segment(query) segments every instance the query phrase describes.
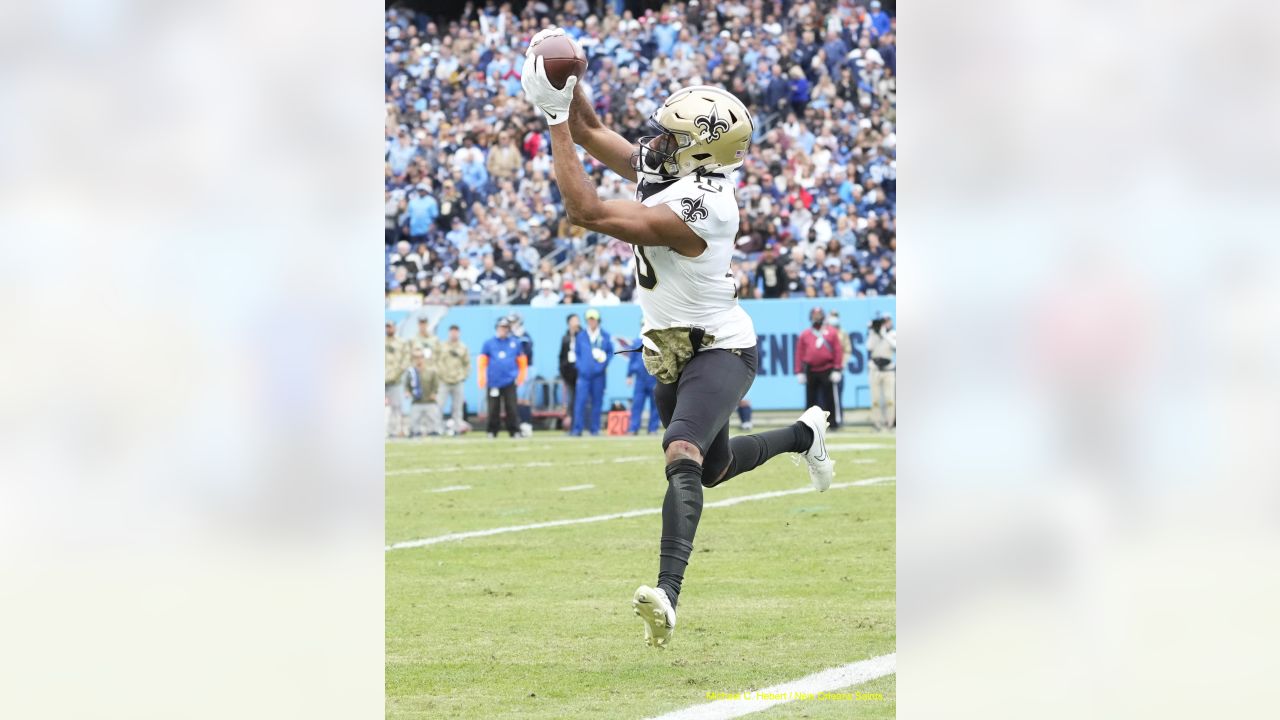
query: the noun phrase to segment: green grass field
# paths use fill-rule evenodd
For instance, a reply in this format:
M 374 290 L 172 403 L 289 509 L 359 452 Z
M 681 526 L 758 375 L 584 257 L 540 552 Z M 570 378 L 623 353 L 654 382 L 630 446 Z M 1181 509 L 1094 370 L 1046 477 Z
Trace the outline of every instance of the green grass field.
M 644 645 L 642 623 L 631 613 L 630 596 L 638 584 L 656 582 L 660 515 L 654 514 L 461 539 L 386 552 L 386 715 L 393 718 L 645 718 L 705 702 L 707 693 L 753 690 L 800 678 L 824 669 L 895 652 L 895 483 L 888 482 L 777 497 L 705 509 L 680 600 L 677 630 L 671 648 L 657 651 Z M 386 543 L 660 507 L 666 486 L 659 436 L 568 439 L 555 432 L 517 440 L 472 434 L 464 438 L 386 444 Z M 837 464 L 836 484 L 895 475 L 894 437 L 846 430 L 828 439 Z M 790 702 L 750 716 L 758 718 L 893 718 L 894 675 L 835 692 L 879 693 L 883 699 Z M 706 502 L 808 486 L 807 472 L 784 456 L 707 492 Z

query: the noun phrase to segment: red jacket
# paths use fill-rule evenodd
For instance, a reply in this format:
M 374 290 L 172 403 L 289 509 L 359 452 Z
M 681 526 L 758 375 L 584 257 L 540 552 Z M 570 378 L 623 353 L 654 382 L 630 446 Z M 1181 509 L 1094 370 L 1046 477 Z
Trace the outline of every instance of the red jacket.
M 843 361 L 842 347 L 837 329 L 825 327 L 820 331 L 816 331 L 811 328 L 805 330 L 797 340 L 795 372 L 825 372 L 842 368 Z

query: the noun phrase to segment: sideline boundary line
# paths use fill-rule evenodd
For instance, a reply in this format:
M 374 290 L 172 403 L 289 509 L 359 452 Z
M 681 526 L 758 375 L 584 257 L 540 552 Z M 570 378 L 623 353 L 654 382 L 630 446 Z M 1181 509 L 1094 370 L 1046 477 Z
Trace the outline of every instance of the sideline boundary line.
M 896 672 L 896 652 L 825 670 L 791 681 L 753 691 L 737 693 L 738 697 L 731 699 L 717 699 L 651 718 L 649 720 L 727 720 L 757 712 L 798 699 L 795 694 L 816 695 L 864 683 Z M 830 700 L 830 702 L 845 702 L 840 700 Z M 762 694 L 769 697 L 761 699 Z
M 647 508 L 603 515 L 558 520 L 529 524 L 463 532 L 397 542 L 384 547 L 384 552 L 428 546 L 440 543 L 515 532 L 636 517 L 661 513 L 661 508 Z M 736 497 L 705 503 L 704 508 L 728 507 L 746 502 L 816 492 L 811 485 L 800 488 L 768 492 Z M 884 476 L 844 483 L 832 483 L 830 490 L 872 485 L 895 480 L 897 476 Z

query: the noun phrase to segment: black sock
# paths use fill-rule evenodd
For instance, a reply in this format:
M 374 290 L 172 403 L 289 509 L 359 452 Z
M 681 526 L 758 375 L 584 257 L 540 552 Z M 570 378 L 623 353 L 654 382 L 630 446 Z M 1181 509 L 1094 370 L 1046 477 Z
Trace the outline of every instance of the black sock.
M 711 487 L 720 484 L 735 476 L 751 470 L 763 464 L 773 457 L 785 452 L 802 452 L 807 450 L 813 442 L 813 431 L 803 423 L 797 422 L 785 428 L 755 434 L 732 437 L 729 442 L 731 458 L 730 463 L 722 478 L 704 486 Z
M 666 592 L 674 609 L 693 546 L 693 541 L 703 506 L 702 466 L 693 460 L 681 459 L 667 465 L 666 474 L 669 483 L 662 510 L 662 534 L 660 544 L 660 567 L 657 587 Z

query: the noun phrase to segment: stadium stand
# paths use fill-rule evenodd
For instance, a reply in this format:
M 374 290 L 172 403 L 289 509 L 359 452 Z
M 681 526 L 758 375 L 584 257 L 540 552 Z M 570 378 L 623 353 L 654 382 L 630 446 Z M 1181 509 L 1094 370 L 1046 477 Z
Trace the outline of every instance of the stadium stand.
M 689 0 L 635 15 L 620 2 L 569 1 L 556 11 L 540 1 L 519 8 L 469 5 L 460 18 L 436 18 L 402 6 L 386 10 L 385 270 L 389 305 L 584 302 L 601 305 L 631 302 L 635 283 L 631 246 L 572 226 L 566 221 L 554 179 L 545 122 L 522 95 L 519 74 L 528 38 L 545 25 L 563 26 L 586 50 L 590 64 L 583 83 L 604 123 L 635 141 L 649 115 L 671 91 L 689 84 L 717 84 L 737 94 L 752 110 L 757 127 L 751 157 L 738 175 L 741 225 L 732 271 L 744 297 L 855 297 L 896 294 L 896 19 L 876 1 L 720 2 Z M 634 186 L 585 156 L 587 169 L 606 198 L 631 196 Z

